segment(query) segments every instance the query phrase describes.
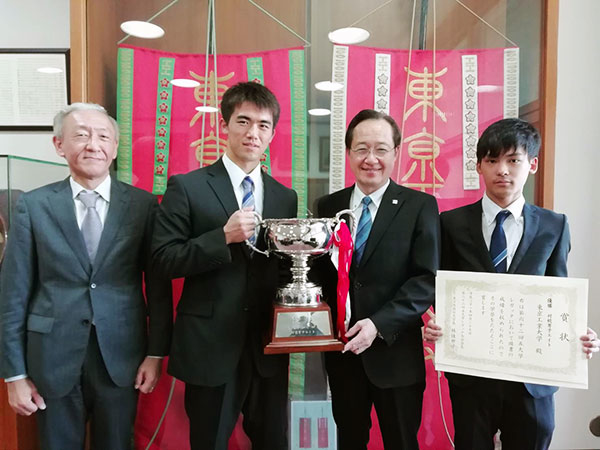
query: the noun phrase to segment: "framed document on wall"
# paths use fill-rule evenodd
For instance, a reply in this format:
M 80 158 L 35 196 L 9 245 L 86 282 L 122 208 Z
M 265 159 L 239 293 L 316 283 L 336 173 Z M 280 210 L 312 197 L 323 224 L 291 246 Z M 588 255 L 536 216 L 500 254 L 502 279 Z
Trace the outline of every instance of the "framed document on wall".
M 54 115 L 69 103 L 69 49 L 0 49 L 0 105 L 0 130 L 51 130 Z

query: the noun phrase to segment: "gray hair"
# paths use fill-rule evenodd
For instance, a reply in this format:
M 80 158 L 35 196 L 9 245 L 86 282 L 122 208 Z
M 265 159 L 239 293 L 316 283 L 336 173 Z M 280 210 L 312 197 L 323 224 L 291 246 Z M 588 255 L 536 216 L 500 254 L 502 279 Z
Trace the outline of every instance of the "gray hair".
M 113 127 L 117 142 L 119 138 L 119 128 L 115 119 L 111 117 L 103 106 L 93 103 L 81 103 L 77 102 L 67 106 L 55 115 L 53 123 L 53 135 L 58 138 L 62 138 L 62 130 L 65 117 L 72 113 L 77 111 L 88 110 L 99 111 L 106 115 Z

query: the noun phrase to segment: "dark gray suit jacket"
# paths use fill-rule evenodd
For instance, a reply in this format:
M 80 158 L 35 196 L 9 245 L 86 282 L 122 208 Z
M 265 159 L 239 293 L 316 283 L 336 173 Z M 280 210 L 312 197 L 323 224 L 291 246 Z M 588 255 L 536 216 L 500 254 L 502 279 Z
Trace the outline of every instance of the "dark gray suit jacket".
M 183 292 L 178 304 L 168 371 L 177 378 L 194 385 L 215 386 L 231 381 L 246 343 L 249 338 L 255 365 L 262 376 L 269 376 L 287 371 L 287 355 L 263 355 L 262 335 L 269 327 L 271 307 L 279 279 L 277 257 L 251 253 L 245 243 L 226 244 L 223 228 L 231 215 L 239 208 L 230 179 L 221 159 L 212 165 L 184 174 L 170 177 L 157 220 L 153 243 L 154 262 L 163 274 L 171 278 L 185 277 Z M 263 218 L 284 218 L 297 217 L 297 196 L 294 191 L 283 186 L 267 174 L 263 174 L 264 191 Z
M 19 200 L 11 228 L 0 281 L 1 367 L 0 376 L 7 378 L 27 373 L 43 396 L 59 397 L 68 393 L 79 380 L 93 320 L 101 352 L 110 377 L 119 386 L 133 385 L 138 367 L 146 355 L 160 356 L 168 353 L 172 323 L 172 304 L 170 281 L 150 274 L 151 263 L 150 246 L 157 201 L 152 194 L 112 179 L 110 204 L 95 262 L 90 262 L 77 222 L 69 179 L 23 194 Z M 142 287 L 145 280 L 147 305 Z M 148 314 L 150 333 L 147 340 L 147 324 Z
M 353 261 L 350 274 L 350 294 L 352 309 L 351 325 L 361 319 L 370 318 L 384 339 L 376 338 L 370 348 L 360 355 L 366 374 L 371 382 L 381 388 L 387 388 L 411 385 L 425 380 L 424 354 L 421 330 L 423 313 L 433 304 L 435 275 L 439 265 L 440 236 L 438 208 L 434 197 L 399 185 L 391 181 L 382 198 L 360 263 L 357 267 Z M 332 310 L 335 324 L 337 273 L 328 258 L 320 258 L 315 262 L 316 275 L 323 282 L 324 296 Z M 321 198 L 317 202 L 317 214 L 321 217 L 334 217 L 338 211 L 349 208 L 353 186 Z
M 524 222 L 523 235 L 507 273 L 530 275 L 567 276 L 567 259 L 570 248 L 570 235 L 566 216 L 526 203 L 523 210 Z M 480 201 L 441 214 L 442 238 L 442 259 L 441 268 L 445 270 L 482 272 L 496 272 L 482 234 L 482 206 Z M 524 384 L 531 396 L 539 398 L 553 393 L 559 388 L 532 384 Z M 468 376 L 448 373 L 446 375 L 450 383 L 466 386 L 477 382 L 477 378 Z

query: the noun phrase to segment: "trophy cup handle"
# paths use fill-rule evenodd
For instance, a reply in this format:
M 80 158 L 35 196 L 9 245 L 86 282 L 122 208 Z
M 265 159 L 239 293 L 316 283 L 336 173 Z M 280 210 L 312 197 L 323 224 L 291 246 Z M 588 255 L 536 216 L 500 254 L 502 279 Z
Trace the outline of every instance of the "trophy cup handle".
M 336 223 L 340 223 L 340 217 L 345 214 L 349 215 L 350 221 L 349 228 L 350 230 L 353 242 L 355 241 L 356 234 L 356 230 L 357 222 L 356 217 L 354 213 L 351 209 L 344 209 L 346 210 L 339 211 L 336 215 L 335 217 Z
M 257 235 L 260 230 L 261 226 L 265 225 L 264 224 L 263 220 L 260 214 L 255 211 L 252 211 L 253 215 L 254 215 L 256 220 L 255 231 L 255 235 Z M 264 255 L 268 257 L 269 255 L 269 251 L 264 251 L 259 249 L 251 242 L 247 239 L 245 242 L 247 246 L 251 248 L 254 251 Z

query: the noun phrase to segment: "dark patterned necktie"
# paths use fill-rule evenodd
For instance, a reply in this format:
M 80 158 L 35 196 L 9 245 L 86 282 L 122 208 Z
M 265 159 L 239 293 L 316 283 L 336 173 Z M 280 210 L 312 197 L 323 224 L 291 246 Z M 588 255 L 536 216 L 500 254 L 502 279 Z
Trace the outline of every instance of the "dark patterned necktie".
M 496 225 L 491 237 L 490 248 L 490 254 L 497 273 L 506 273 L 507 269 L 507 245 L 506 236 L 503 228 L 503 224 L 506 219 L 511 213 L 507 210 L 502 210 L 497 215 L 495 221 L 496 221 Z
M 368 206 L 372 201 L 370 197 L 367 196 L 362 199 L 362 203 L 363 207 L 357 230 L 355 246 L 354 256 L 356 260 L 357 264 L 360 263 L 372 225 L 372 220 L 370 211 Z

